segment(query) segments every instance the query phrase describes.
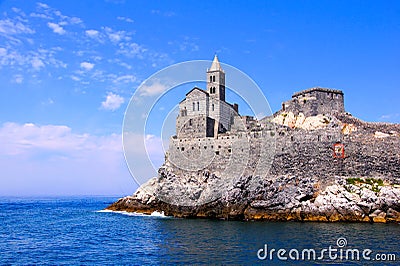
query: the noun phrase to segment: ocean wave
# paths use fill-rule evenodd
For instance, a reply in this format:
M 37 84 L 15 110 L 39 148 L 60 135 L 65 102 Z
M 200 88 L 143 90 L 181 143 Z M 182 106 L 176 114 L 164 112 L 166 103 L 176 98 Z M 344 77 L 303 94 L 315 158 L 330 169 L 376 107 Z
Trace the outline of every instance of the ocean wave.
M 104 209 L 103 210 L 99 210 L 95 212 L 104 213 L 116 213 L 129 216 L 136 216 L 153 217 L 166 218 L 170 218 L 170 217 L 165 215 L 163 210 L 162 212 L 155 211 L 150 214 L 151 215 L 142 213 L 134 212 L 120 211 L 116 211 Z

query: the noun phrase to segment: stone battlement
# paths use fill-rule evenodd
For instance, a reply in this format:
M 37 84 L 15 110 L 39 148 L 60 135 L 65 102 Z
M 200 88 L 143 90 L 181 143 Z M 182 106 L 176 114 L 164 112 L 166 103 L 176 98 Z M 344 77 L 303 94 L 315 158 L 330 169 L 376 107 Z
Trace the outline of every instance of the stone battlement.
M 332 114 L 343 113 L 345 112 L 344 103 L 344 96 L 343 91 L 317 87 L 313 88 L 294 93 L 291 100 L 282 103 L 282 108 L 281 112 L 292 112 L 296 115 L 302 113 L 306 116 L 314 116 L 320 114 Z
M 308 89 L 294 93 L 292 96 L 292 98 L 296 98 L 302 95 L 309 94 L 307 93 L 317 92 L 315 91 L 326 93 L 339 94 L 344 95 L 342 91 L 340 90 L 330 89 L 328 88 L 315 87 Z

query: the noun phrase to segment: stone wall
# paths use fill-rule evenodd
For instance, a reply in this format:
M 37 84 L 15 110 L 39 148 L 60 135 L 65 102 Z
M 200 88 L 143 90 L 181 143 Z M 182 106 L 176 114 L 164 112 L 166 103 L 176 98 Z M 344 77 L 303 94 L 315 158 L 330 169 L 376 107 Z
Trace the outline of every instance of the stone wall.
M 198 150 L 208 150 L 207 163 L 202 164 L 202 168 L 196 168 L 197 173 L 191 173 L 198 176 L 204 171 L 208 171 L 222 177 L 232 177 L 244 175 L 253 175 L 271 178 L 282 175 L 295 175 L 301 177 L 308 177 L 317 176 L 322 178 L 331 179 L 336 176 L 355 177 L 371 177 L 376 178 L 380 177 L 391 182 L 400 184 L 400 125 L 367 123 L 343 114 L 339 118 L 344 121 L 351 122 L 357 130 L 346 134 L 342 132 L 347 124 L 335 119 L 323 129 L 311 130 L 292 128 L 267 122 L 262 123 L 249 119 L 235 119 L 235 126 L 242 125 L 233 131 L 220 135 L 216 138 L 200 139 L 187 139 L 171 141 L 168 159 L 176 160 L 184 147 L 184 156 L 188 158 L 200 158 Z M 333 145 L 338 142 L 343 143 L 345 148 L 345 158 L 333 158 Z M 387 135 L 383 138 L 377 137 L 376 132 L 381 132 Z M 195 161 L 187 160 L 189 165 Z
M 343 113 L 345 112 L 344 105 L 344 96 L 342 91 L 322 88 L 316 87 L 293 94 L 292 99 L 283 103 L 282 106 L 282 111 L 292 112 L 296 115 L 302 113 L 306 116 L 314 116 L 320 114 L 328 114 Z
M 197 116 L 181 116 L 177 117 L 176 126 L 177 137 L 181 139 L 188 138 L 197 138 L 214 137 L 214 128 L 215 120 L 209 117 L 202 115 Z

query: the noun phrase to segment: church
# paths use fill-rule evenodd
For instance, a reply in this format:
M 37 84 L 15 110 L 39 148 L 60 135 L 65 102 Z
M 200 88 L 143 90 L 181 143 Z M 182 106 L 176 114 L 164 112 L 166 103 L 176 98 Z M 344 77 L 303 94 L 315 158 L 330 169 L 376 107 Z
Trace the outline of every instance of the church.
M 176 133 L 178 139 L 191 138 L 217 137 L 219 133 L 223 133 L 230 130 L 235 116 L 239 116 L 237 104 L 231 104 L 225 101 L 225 73 L 222 68 L 216 54 L 210 67 L 206 72 L 206 79 L 207 83 L 206 90 L 196 87 L 195 87 L 187 93 L 185 98 L 179 104 L 179 114 L 176 121 Z

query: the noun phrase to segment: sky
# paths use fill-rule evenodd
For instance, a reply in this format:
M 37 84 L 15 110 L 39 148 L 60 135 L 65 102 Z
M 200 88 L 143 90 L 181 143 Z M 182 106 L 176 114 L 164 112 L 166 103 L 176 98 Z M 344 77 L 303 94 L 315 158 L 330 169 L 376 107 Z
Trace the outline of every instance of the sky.
M 400 1 L 126 1 L 122 0 L 42 1 L 0 1 L 0 86 L 2 94 L 0 101 L 0 196 L 69 195 L 112 195 L 121 196 L 132 194 L 137 187 L 125 162 L 122 144 L 122 128 L 125 111 L 134 92 L 148 77 L 170 65 L 191 60 L 212 60 L 216 53 L 221 62 L 234 66 L 244 72 L 259 85 L 274 112 L 279 110 L 282 102 L 290 98 L 294 92 L 316 86 L 344 90 L 346 110 L 355 116 L 367 121 L 400 123 L 400 52 Z M 150 134 L 139 137 L 148 139 L 156 157 L 162 158 L 163 152 L 154 148 L 161 143 L 160 136 Z M 147 88 L 152 95 L 163 92 L 163 86 Z M 147 155 L 139 152 L 135 155 L 139 159 Z M 177 96 L 176 104 L 184 97 L 184 91 L 181 97 Z M 148 169 L 139 169 L 144 177 Z

